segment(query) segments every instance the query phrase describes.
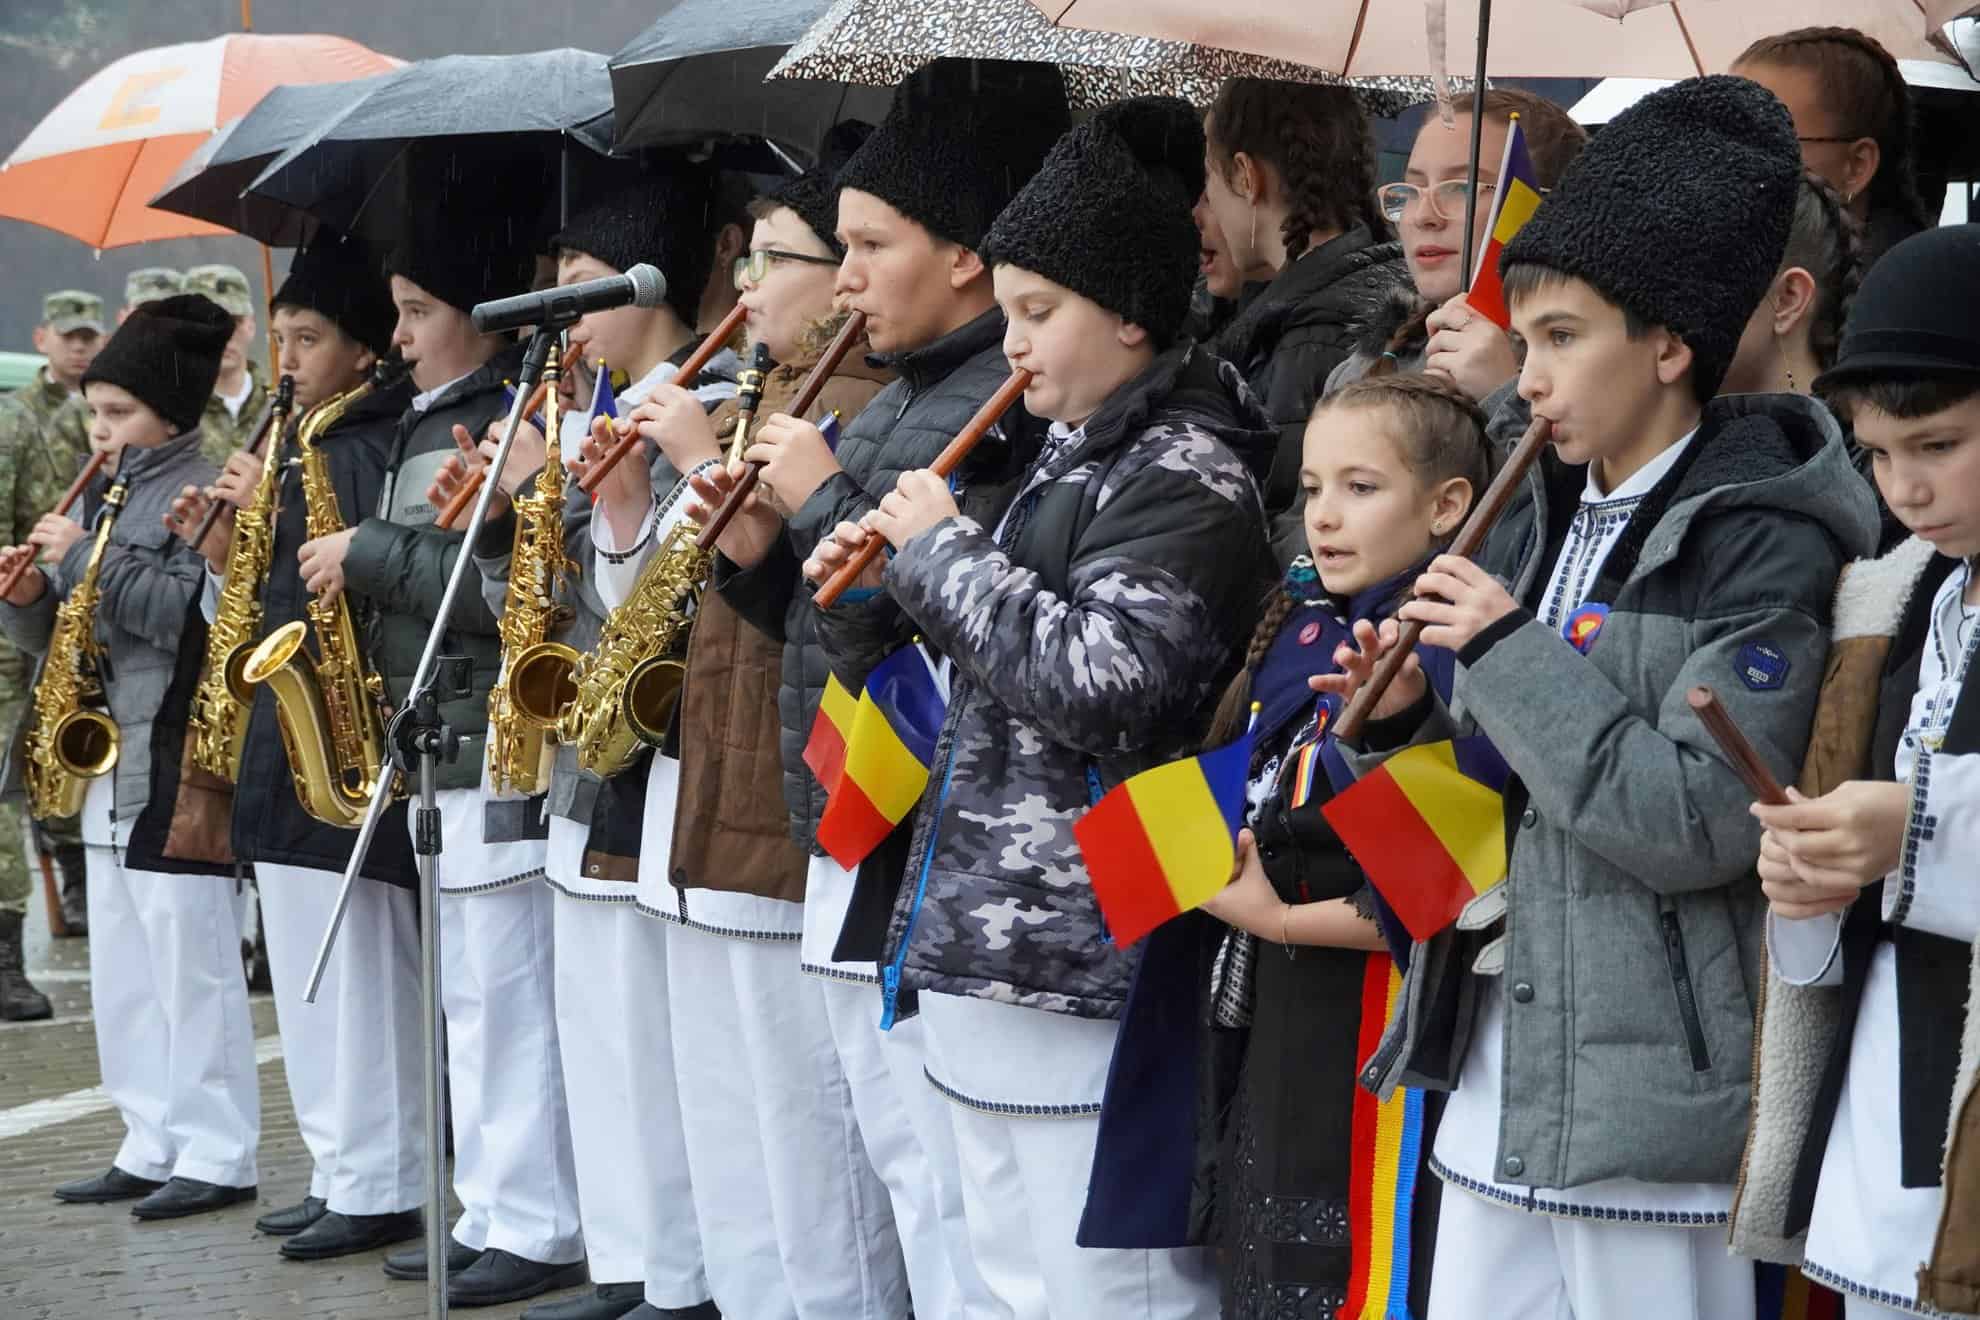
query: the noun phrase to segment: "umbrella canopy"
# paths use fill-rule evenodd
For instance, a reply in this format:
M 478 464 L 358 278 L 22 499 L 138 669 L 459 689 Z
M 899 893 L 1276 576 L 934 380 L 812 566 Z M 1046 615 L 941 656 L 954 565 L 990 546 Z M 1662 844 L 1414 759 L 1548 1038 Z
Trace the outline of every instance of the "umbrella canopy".
M 389 74 L 349 82 L 275 87 L 243 116 L 218 131 L 185 161 L 150 203 L 153 208 L 212 222 L 272 246 L 297 247 L 306 237 L 310 222 L 302 212 L 245 190 L 273 160 L 319 124 L 339 114 Z
M 244 114 L 276 85 L 345 81 L 390 69 L 399 62 L 344 38 L 324 35 L 272 36 L 238 34 L 201 42 L 154 48 L 119 59 L 89 78 L 43 119 L 0 168 L 0 214 L 60 231 L 100 249 L 160 239 L 225 234 L 220 226 L 148 208 L 149 199 L 218 126 Z
M 533 210 L 547 198 L 546 222 L 555 222 L 562 157 L 573 140 L 601 156 L 609 150 L 610 88 L 603 55 L 567 48 L 512 56 L 450 56 L 414 63 L 383 79 L 314 126 L 272 160 L 248 187 L 251 194 L 305 213 L 344 232 L 388 240 L 399 238 L 411 209 L 470 183 L 492 184 L 521 203 L 516 213 Z
M 671 0 L 654 23 L 610 60 L 617 149 L 759 139 L 809 161 L 826 129 L 848 115 L 876 122 L 886 114 L 891 94 L 841 84 L 763 81 L 786 48 L 825 14 L 830 0 L 758 0 L 746 5 L 730 0 Z
M 1941 25 L 1978 7 L 1970 0 L 1488 0 L 1491 25 L 1490 71 L 1498 77 L 1549 76 L 1676 78 L 1721 71 L 1756 38 L 1803 26 L 1838 25 L 1865 30 L 1900 59 L 1947 59 L 1938 39 Z M 1027 0 L 1058 25 L 1197 43 L 1287 59 L 1346 76 L 1420 74 L 1441 66 L 1441 54 L 1433 49 L 1432 29 L 1442 28 L 1447 50 L 1467 54 L 1475 47 L 1479 2 L 1467 0 L 1249 0 Z
M 1226 77 L 1248 76 L 1294 82 L 1343 83 L 1338 75 L 1280 59 L 1176 41 L 1056 27 L 1027 0 L 926 0 L 911 7 L 894 0 L 837 0 L 770 70 L 770 78 L 831 80 L 893 86 L 922 64 L 939 57 L 1027 60 L 1058 64 L 1064 71 L 1074 107 L 1095 106 L 1138 94 L 1170 94 L 1207 107 Z M 1435 94 L 1428 77 L 1382 77 L 1352 83 L 1369 114 L 1384 117 Z

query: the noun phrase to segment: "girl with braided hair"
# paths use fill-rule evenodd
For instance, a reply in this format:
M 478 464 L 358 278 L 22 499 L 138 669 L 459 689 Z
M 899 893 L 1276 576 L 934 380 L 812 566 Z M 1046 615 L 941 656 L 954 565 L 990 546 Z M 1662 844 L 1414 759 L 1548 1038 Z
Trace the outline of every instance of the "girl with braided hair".
M 1387 294 L 1408 282 L 1401 251 L 1375 201 L 1375 152 L 1366 117 L 1350 89 L 1241 78 L 1226 81 L 1206 118 L 1206 206 L 1220 230 L 1229 260 L 1237 271 L 1270 270 L 1272 280 L 1217 337 L 1216 352 L 1240 368 L 1280 432 L 1280 447 L 1264 490 L 1268 516 L 1289 508 L 1297 497 L 1302 431 L 1330 373 L 1354 348 L 1353 330 Z
M 1152 1159 L 1130 1160 L 1127 1139 L 1095 1161 L 1094 1183 L 1103 1188 L 1117 1168 L 1196 1240 L 1218 1245 L 1225 1320 L 1365 1314 L 1354 1298 L 1357 1282 L 1377 1274 L 1420 1315 L 1427 1298 L 1438 1193 L 1415 1157 L 1405 1158 L 1399 1186 L 1371 1197 L 1372 1135 L 1358 1122 L 1356 1077 L 1369 987 L 1385 1006 L 1392 969 L 1372 890 L 1317 808 L 1348 777 L 1328 732 L 1341 698 L 1315 694 L 1314 678 L 1337 673 L 1336 655 L 1354 634 L 1372 631 L 1403 599 L 1414 572 L 1450 540 L 1489 477 L 1483 413 L 1449 383 L 1408 372 L 1354 381 L 1321 403 L 1305 429 L 1301 467 L 1308 555 L 1297 558 L 1269 599 L 1205 745 L 1222 745 L 1240 732 L 1259 703 L 1247 818 L 1231 883 L 1198 914 L 1171 922 L 1149 936 L 1103 1113 L 1103 1131 L 1135 1132 L 1162 1089 L 1150 1079 L 1160 1060 L 1197 1057 L 1193 1130 L 1168 1148 L 1194 1151 L 1192 1168 L 1154 1171 Z M 1439 1105 L 1415 1095 L 1397 1106 L 1413 1109 L 1420 1153 L 1428 1151 Z M 1454 663 L 1451 653 L 1422 651 L 1417 662 L 1447 691 Z M 1401 1205 L 1392 1223 L 1364 1208 Z M 1192 1053 L 1178 1032 L 1208 1032 Z M 1177 996 L 1194 996 L 1187 1011 L 1176 1011 Z
M 1909 89 L 1895 59 L 1877 40 L 1853 28 L 1812 26 L 1757 40 L 1735 61 L 1730 71 L 1760 83 L 1779 98 L 1790 112 L 1806 166 L 1831 183 L 1864 231 L 1866 269 L 1895 243 L 1935 223 L 1918 192 L 1914 172 L 1912 107 Z

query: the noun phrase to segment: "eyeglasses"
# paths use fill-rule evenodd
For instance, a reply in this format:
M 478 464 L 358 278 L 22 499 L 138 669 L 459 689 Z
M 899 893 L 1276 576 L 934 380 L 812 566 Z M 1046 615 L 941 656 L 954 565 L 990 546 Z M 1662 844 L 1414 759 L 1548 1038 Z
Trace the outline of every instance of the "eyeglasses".
M 1388 183 L 1377 189 L 1377 202 L 1386 217 L 1391 223 L 1400 222 L 1406 210 L 1427 196 L 1432 212 L 1448 221 L 1462 221 L 1469 188 L 1468 179 L 1447 179 L 1427 188 L 1404 182 Z M 1478 186 L 1481 194 L 1495 191 L 1496 184 L 1482 181 Z
M 758 249 L 737 257 L 732 265 L 732 280 L 738 289 L 744 288 L 745 280 L 753 284 L 762 282 L 766 277 L 774 261 L 791 261 L 801 263 L 835 267 L 840 264 L 838 259 L 773 249 Z

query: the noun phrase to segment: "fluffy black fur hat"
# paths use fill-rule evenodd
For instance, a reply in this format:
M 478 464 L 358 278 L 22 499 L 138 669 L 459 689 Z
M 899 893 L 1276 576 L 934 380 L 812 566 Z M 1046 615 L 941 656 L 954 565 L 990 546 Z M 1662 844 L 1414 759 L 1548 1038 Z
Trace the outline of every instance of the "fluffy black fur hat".
M 552 248 L 584 253 L 622 272 L 643 261 L 658 267 L 666 279 L 666 302 L 688 327 L 694 326 L 711 269 L 714 241 L 712 180 L 704 169 L 681 166 L 628 183 L 584 208 L 552 239 Z
M 317 312 L 338 326 L 346 335 L 382 358 L 389 352 L 397 316 L 386 280 L 379 274 L 377 254 L 364 242 L 327 229 L 319 230 L 308 245 L 297 252 L 289 272 L 272 302 L 277 307 L 286 305 Z
M 999 216 L 981 245 L 986 262 L 1010 264 L 1064 285 L 1148 331 L 1159 349 L 1173 342 L 1187 314 L 1202 244 L 1190 212 L 1204 185 L 1204 133 L 1195 111 L 1179 98 L 1149 96 L 1111 104 L 1061 138 L 1038 171 Z
M 122 387 L 157 413 L 181 435 L 198 427 L 218 376 L 222 353 L 235 330 L 235 317 L 202 294 L 181 294 L 138 305 L 110 338 L 81 378 L 84 386 L 98 381 Z
M 444 215 L 414 212 L 414 233 L 391 251 L 384 266 L 387 275 L 399 275 L 449 305 L 467 313 L 480 302 L 516 295 L 529 289 L 534 272 L 535 251 L 528 239 L 499 217 L 477 222 L 458 214 Z
M 1606 298 L 1642 320 L 1674 331 L 1694 352 L 1694 384 L 1701 400 L 1717 392 L 1747 321 L 1777 271 L 1788 238 L 1802 173 L 1799 145 L 1789 113 L 1768 90 L 1744 78 L 1717 75 L 1688 79 L 1645 97 L 1606 126 L 1567 168 L 1558 186 L 1502 252 L 1501 270 L 1528 263 L 1584 280 Z
M 875 195 L 940 238 L 977 248 L 994 220 L 1038 168 L 1048 150 L 1070 124 L 1063 76 L 1055 65 L 1018 61 L 939 59 L 921 67 L 900 86 L 885 121 L 852 156 L 838 176 L 838 185 Z
M 845 120 L 828 131 L 816 164 L 809 170 L 783 183 L 766 194 L 766 198 L 792 209 L 835 255 L 843 257 L 845 248 L 836 237 L 839 172 L 874 131 L 873 125 L 857 120 Z

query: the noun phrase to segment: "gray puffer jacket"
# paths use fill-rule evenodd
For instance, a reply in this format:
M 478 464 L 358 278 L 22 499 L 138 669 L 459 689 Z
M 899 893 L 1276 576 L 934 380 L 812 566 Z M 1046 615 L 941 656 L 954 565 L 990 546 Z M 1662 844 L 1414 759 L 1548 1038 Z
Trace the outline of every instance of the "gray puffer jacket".
M 914 630 L 952 661 L 951 691 L 930 781 L 915 813 L 907 873 L 888 930 L 882 994 L 891 1013 L 902 985 L 1097 1019 L 1120 1017 L 1138 954 L 1109 941 L 1072 826 L 1101 794 L 1129 776 L 1197 750 L 1215 694 L 1231 671 L 1271 568 L 1257 483 L 1272 463 L 1276 434 L 1235 368 L 1198 347 L 1173 348 L 1116 393 L 1084 427 L 1051 445 L 1032 468 L 997 530 L 965 515 L 944 521 L 899 549 L 884 574 L 888 595 L 821 613 L 819 627 L 849 688 Z
M 107 655 L 103 676 L 109 713 L 119 726 L 120 745 L 115 774 L 115 818 L 126 821 L 139 815 L 150 795 L 152 726 L 173 677 L 187 615 L 204 588 L 204 562 L 167 529 L 163 519 L 183 485 L 210 485 L 218 472 L 200 453 L 201 433 L 193 430 L 151 450 L 126 449 L 119 474 L 128 478 L 126 501 L 113 530 L 98 577 L 100 599 L 94 630 Z M 0 629 L 25 652 L 44 657 L 50 642 L 57 608 L 79 582 L 91 552 L 94 536 L 84 535 L 52 569 L 50 587 L 33 603 L 19 608 L 0 601 Z M 99 475 L 69 516 L 92 530 L 103 507 L 110 480 Z M 4 778 L 10 792 L 19 786 L 19 738 L 14 739 Z
M 1405 979 L 1403 1009 L 1360 1076 L 1379 1095 L 1400 1083 L 1447 1089 L 1460 1083 L 1481 973 L 1504 977 L 1503 1115 L 1494 1165 L 1501 1180 L 1558 1189 L 1621 1176 L 1662 1183 L 1732 1183 L 1746 1126 L 1764 903 L 1754 870 L 1760 836 L 1747 791 L 1685 700 L 1694 685 L 1710 685 L 1778 778 L 1791 782 L 1806 745 L 1827 656 L 1832 595 L 1842 564 L 1872 547 L 1878 520 L 1868 492 L 1851 471 L 1838 426 L 1821 404 L 1789 395 L 1754 395 L 1714 400 L 1678 464 L 1645 496 L 1588 597 L 1610 609 L 1584 655 L 1533 616 L 1585 484 L 1585 471 L 1544 454 L 1478 558 L 1523 605 L 1463 648 L 1450 711 L 1438 709 L 1413 735 L 1420 742 L 1475 729 L 1487 733 L 1514 773 L 1505 795 L 1510 874 L 1473 906 L 1504 908 L 1503 936 L 1446 931 L 1416 948 Z

